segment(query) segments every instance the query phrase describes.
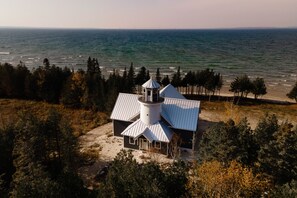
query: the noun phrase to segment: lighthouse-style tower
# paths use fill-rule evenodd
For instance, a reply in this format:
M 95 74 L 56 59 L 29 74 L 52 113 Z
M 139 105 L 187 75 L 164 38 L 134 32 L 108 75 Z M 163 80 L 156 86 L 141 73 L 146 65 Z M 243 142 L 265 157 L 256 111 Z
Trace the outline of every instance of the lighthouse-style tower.
M 151 125 L 156 123 L 161 120 L 161 106 L 164 100 L 165 99 L 161 97 L 160 98 L 159 93 L 160 86 L 155 80 L 151 79 L 142 85 L 143 90 L 143 94 L 138 100 L 140 104 L 140 117 L 141 121 L 147 125 Z

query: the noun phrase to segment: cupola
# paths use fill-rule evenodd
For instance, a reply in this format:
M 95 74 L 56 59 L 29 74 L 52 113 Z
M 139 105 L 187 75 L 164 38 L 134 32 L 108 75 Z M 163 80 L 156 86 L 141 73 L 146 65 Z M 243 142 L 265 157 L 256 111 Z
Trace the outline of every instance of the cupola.
M 143 89 L 142 95 L 138 100 L 140 104 L 140 117 L 141 121 L 147 125 L 151 125 L 159 121 L 160 121 L 161 117 L 160 112 L 161 114 L 161 104 L 163 103 L 164 99 L 165 98 L 160 97 L 159 94 L 160 85 L 155 80 L 151 79 L 150 79 L 142 85 L 142 89 Z
M 147 81 L 147 82 L 142 85 L 143 91 L 143 98 L 142 96 L 143 102 L 160 102 L 159 99 L 159 94 L 160 84 L 151 78 L 151 79 Z

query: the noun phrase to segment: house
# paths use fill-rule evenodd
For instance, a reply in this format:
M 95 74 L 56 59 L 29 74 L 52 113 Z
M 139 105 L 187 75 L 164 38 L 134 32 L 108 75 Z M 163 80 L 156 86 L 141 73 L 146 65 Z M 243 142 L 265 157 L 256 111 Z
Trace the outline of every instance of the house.
M 122 136 L 124 140 L 124 147 L 134 149 L 148 150 L 153 148 L 164 154 L 168 155 L 173 142 L 174 137 L 178 137 L 181 141 L 181 147 L 193 149 L 198 126 L 200 103 L 199 101 L 192 100 L 188 100 L 181 94 L 170 84 L 160 90 L 160 85 L 155 80 L 151 79 L 142 85 L 142 95 L 120 93 L 118 97 L 111 115 L 111 119 L 113 120 L 113 132 L 115 136 Z

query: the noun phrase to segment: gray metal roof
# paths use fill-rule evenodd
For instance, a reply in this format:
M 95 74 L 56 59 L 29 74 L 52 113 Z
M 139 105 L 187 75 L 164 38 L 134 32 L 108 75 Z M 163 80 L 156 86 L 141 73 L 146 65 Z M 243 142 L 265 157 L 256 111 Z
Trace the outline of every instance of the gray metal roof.
M 147 88 L 158 89 L 160 88 L 160 84 L 156 81 L 151 78 L 152 79 L 150 79 L 142 85 L 143 88 Z
M 136 139 L 142 135 L 146 137 L 150 142 L 155 141 L 166 142 L 170 142 L 171 139 L 173 135 L 173 132 L 161 121 L 158 122 L 152 125 L 148 125 L 144 124 L 140 119 L 130 125 L 121 133 L 122 135 L 132 137 Z
M 164 119 L 170 124 L 172 128 L 186 130 L 192 131 L 196 131 L 198 122 L 199 111 L 200 105 L 200 101 L 181 99 L 169 98 L 165 98 L 165 100 L 163 104 L 162 105 L 162 110 L 161 114 Z
M 138 99 L 139 95 L 133 94 L 119 93 L 119 94 L 114 107 L 112 113 L 110 117 L 112 119 L 125 121 L 129 121 L 134 118 L 138 115 L 140 110 L 140 106 L 138 102 Z
M 162 97 L 177 98 L 182 99 L 186 99 L 183 95 L 178 92 L 177 89 L 170 84 L 169 84 L 166 86 L 161 90 L 160 91 L 160 96 Z
M 162 105 L 162 110 L 161 115 L 171 126 L 173 128 L 191 131 L 197 131 L 197 126 L 199 113 L 200 103 L 199 101 L 183 99 L 171 98 L 165 98 L 164 102 Z M 112 113 L 111 115 L 111 119 L 118 120 L 127 121 L 131 121 L 139 115 L 140 109 L 140 105 L 138 102 L 138 95 L 132 94 L 128 94 L 120 93 L 118 97 Z

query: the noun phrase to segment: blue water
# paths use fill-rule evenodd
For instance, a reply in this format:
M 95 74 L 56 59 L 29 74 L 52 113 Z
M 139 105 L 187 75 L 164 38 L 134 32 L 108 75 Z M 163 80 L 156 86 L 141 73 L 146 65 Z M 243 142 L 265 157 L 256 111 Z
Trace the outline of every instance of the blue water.
M 30 69 L 42 65 L 43 58 L 48 58 L 52 64 L 62 67 L 66 66 L 76 69 L 80 68 L 85 69 L 86 61 L 89 56 L 98 58 L 102 71 L 108 74 L 114 68 L 122 70 L 133 62 L 136 68 L 144 66 L 154 73 L 158 66 L 163 74 L 172 74 L 179 65 L 184 73 L 190 70 L 209 68 L 222 73 L 227 85 L 236 75 L 247 74 L 252 78 L 264 77 L 270 87 L 283 87 L 288 90 L 297 80 L 297 29 L 251 29 L 229 30 L 80 30 L 46 29 L 9 29 L 1 28 L 0 33 L 0 63 L 8 62 L 15 65 L 20 61 L 24 62 Z

